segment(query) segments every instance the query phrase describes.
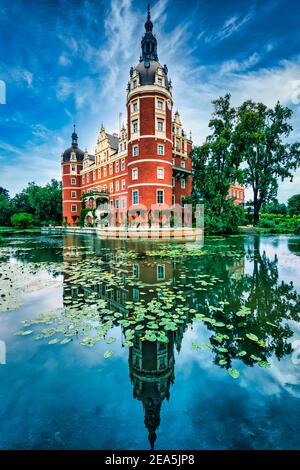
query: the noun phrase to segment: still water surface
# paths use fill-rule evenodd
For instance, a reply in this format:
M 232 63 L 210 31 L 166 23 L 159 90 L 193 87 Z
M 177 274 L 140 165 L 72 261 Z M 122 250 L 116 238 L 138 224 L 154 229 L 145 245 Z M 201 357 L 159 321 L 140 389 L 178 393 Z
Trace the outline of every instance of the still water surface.
M 163 244 L 158 242 L 101 240 L 87 236 L 9 236 L 0 248 L 0 449 L 163 449 L 300 449 L 300 237 L 288 236 L 206 238 L 202 250 L 191 243 Z

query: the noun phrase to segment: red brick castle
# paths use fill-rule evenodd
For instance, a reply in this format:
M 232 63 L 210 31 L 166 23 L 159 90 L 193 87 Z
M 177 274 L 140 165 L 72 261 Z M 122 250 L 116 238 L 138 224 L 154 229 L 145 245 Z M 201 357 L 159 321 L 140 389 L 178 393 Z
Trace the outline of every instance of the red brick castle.
M 63 217 L 65 224 L 74 225 L 78 222 L 82 206 L 82 196 L 85 201 L 85 205 L 91 207 L 91 212 L 87 217 L 87 222 L 95 222 L 95 216 L 100 218 L 111 208 L 122 211 L 143 206 L 149 211 L 152 204 L 159 204 L 162 208 L 176 204 L 182 204 L 183 198 L 191 194 L 192 186 L 192 164 L 190 156 L 192 142 L 183 129 L 178 111 L 172 114 L 173 105 L 171 81 L 168 77 L 168 67 L 159 63 L 157 52 L 157 41 L 152 32 L 153 27 L 149 9 L 145 27 L 145 33 L 141 41 L 142 51 L 139 64 L 135 67 L 131 67 L 127 91 L 127 127 L 123 126 L 118 134 L 108 134 L 102 124 L 97 141 L 95 155 L 91 155 L 78 147 L 78 137 L 74 128 L 72 136 L 72 145 L 62 155 Z

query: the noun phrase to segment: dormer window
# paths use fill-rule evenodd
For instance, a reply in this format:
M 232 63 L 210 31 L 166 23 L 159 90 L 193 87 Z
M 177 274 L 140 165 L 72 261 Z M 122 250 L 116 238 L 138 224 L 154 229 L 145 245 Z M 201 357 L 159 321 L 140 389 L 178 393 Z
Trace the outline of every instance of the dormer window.
M 137 81 L 135 78 L 133 81 L 133 89 L 137 88 Z
M 159 77 L 157 80 L 157 84 L 160 86 L 162 86 L 162 78 Z

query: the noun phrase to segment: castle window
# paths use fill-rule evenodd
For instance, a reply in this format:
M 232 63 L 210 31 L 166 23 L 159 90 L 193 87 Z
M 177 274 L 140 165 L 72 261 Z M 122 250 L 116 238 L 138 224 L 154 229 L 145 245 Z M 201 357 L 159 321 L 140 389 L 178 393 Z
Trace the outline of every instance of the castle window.
M 93 182 L 96 178 L 96 173 L 97 172 L 93 171 Z
M 114 202 L 112 199 L 110 202 L 110 207 L 113 208 L 114 206 Z
M 122 190 L 125 189 L 126 185 L 125 179 L 123 179 L 122 182 Z
M 82 183 L 85 184 L 85 175 L 83 175 L 82 178 Z
M 157 190 L 157 203 L 159 204 L 163 204 L 164 202 L 164 191 L 162 190 Z
M 110 192 L 113 192 L 113 183 L 110 183 Z
M 138 190 L 134 190 L 132 193 L 132 197 L 133 203 L 134 205 L 138 204 L 139 200 L 139 195 Z
M 157 170 L 157 178 L 160 179 L 164 179 L 164 168 L 160 167 L 158 167 Z
M 179 139 L 176 139 L 176 149 L 180 149 L 180 143 Z
M 108 191 L 107 190 L 107 186 L 106 183 L 103 187 L 104 192 Z
M 115 203 L 116 201 L 116 208 L 119 209 L 119 199 L 116 199 Z
M 71 208 L 71 212 L 77 212 L 77 205 L 72 205 Z
M 113 166 L 111 163 L 109 166 L 109 174 L 112 175 L 113 173 Z
M 71 191 L 71 196 L 72 198 L 76 198 L 77 196 L 77 195 L 76 191 Z
M 98 169 L 98 179 L 101 179 L 101 169 Z
M 157 280 L 164 280 L 165 278 L 165 265 L 157 265 Z
M 175 131 L 177 136 L 179 134 L 179 130 L 176 126 Z
M 136 146 L 133 146 L 133 156 L 138 156 L 139 152 L 139 150 L 138 145 L 134 145 Z
M 140 272 L 139 268 L 139 264 L 133 264 L 133 276 L 135 279 L 139 279 L 139 272 Z
M 138 102 L 136 101 L 134 102 L 133 103 L 133 112 L 137 112 L 138 110 Z
M 137 288 L 133 288 L 133 300 L 135 301 L 139 301 L 140 297 L 139 289 Z
M 172 205 L 175 205 L 175 196 L 173 193 L 172 198 Z
M 72 185 L 76 184 L 76 179 L 75 178 L 71 178 L 71 183 Z
M 125 162 L 124 158 L 121 162 L 121 169 L 122 171 L 125 170 Z
M 185 161 L 181 161 L 181 167 L 184 168 L 185 168 Z
M 161 86 L 162 86 L 162 78 L 158 78 L 157 81 L 158 85 Z
M 137 133 L 138 131 L 138 121 L 134 121 L 133 124 L 133 133 Z
M 106 165 L 103 169 L 103 174 L 105 178 L 107 175 L 107 168 Z
M 126 150 L 126 146 L 127 146 L 126 142 L 124 142 L 124 150 Z
M 119 171 L 119 164 L 118 160 L 115 164 L 115 172 L 118 173 Z
M 137 80 L 135 80 L 137 79 L 133 80 L 133 87 L 134 89 L 137 88 Z
M 175 179 L 176 178 L 172 177 L 172 187 L 175 187 Z
M 132 180 L 137 180 L 138 178 L 138 170 L 137 168 L 133 168 L 132 171 Z
M 120 143 L 120 151 L 122 151 L 122 143 Z
M 181 178 L 181 188 L 184 189 L 185 189 L 186 185 L 186 182 L 184 178 Z
M 77 168 L 77 166 L 76 165 L 72 165 L 71 167 L 71 171 L 76 172 Z
M 124 198 L 122 198 L 121 202 L 121 206 L 124 210 L 126 207 L 126 199 Z
M 158 155 L 164 155 L 164 145 L 160 144 L 158 146 Z
M 163 109 L 163 102 L 160 100 L 158 100 L 157 103 L 157 108 L 161 110 Z
M 115 187 L 116 191 L 119 191 L 119 181 L 116 181 Z
M 89 183 L 89 178 L 90 180 L 89 174 L 88 172 L 87 175 L 87 183 Z
M 163 122 L 162 120 L 158 120 L 157 125 L 157 130 L 162 132 L 163 130 Z

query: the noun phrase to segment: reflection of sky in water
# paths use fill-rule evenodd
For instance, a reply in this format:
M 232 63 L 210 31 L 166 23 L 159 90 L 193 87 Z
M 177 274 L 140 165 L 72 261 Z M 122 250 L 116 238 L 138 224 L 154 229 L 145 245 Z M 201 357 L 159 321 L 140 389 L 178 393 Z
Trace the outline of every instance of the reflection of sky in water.
M 42 286 L 39 290 L 29 293 L 19 310 L 0 314 L 1 339 L 5 340 L 7 348 L 7 364 L 0 367 L 0 449 L 14 448 L 129 449 L 149 448 L 144 421 L 144 413 L 141 401 L 133 398 L 133 387 L 129 375 L 128 349 L 121 346 L 121 327 L 116 327 L 108 334 L 117 338 L 116 342 L 108 347 L 115 353 L 108 361 L 102 357 L 107 345 L 102 341 L 92 349 L 82 347 L 77 340 L 65 346 L 56 345 L 50 346 L 45 342 L 36 342 L 32 336 L 25 338 L 13 335 L 24 319 L 30 319 L 42 312 L 62 305 L 62 288 Z M 272 369 L 263 369 L 257 366 L 250 367 L 235 359 L 233 364 L 242 373 L 237 380 L 232 379 L 226 371 L 213 363 L 213 352 L 202 347 L 198 352 L 192 346 L 192 342 L 208 343 L 211 333 L 201 322 L 188 327 L 184 333 L 179 352 L 175 350 L 175 381 L 170 386 L 170 399 L 162 402 L 159 422 L 155 449 L 214 449 L 261 448 L 268 449 L 300 448 L 299 400 L 300 396 L 300 376 L 299 365 L 293 364 L 290 356 L 284 356 L 280 361 L 271 356 Z M 260 254 L 264 251 L 270 260 L 278 256 L 278 281 L 293 282 L 300 293 L 300 257 L 290 252 L 288 246 L 289 237 L 262 237 L 260 241 Z M 246 256 L 244 274 L 252 274 L 254 264 Z M 293 339 L 300 339 L 299 324 L 290 321 L 295 332 Z M 246 237 L 245 246 L 252 246 L 252 238 Z

